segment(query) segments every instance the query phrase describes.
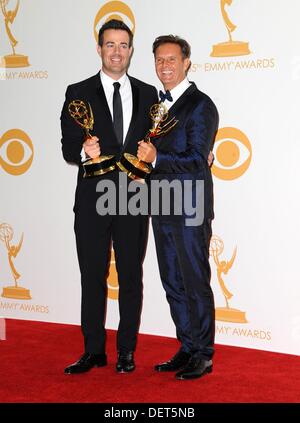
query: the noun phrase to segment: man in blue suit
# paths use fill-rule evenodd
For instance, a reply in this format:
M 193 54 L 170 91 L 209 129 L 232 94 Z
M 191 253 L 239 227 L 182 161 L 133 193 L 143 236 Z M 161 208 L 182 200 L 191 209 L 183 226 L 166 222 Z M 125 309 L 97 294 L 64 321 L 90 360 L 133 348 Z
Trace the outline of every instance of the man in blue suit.
M 178 122 L 170 132 L 155 139 L 153 143 L 139 142 L 138 159 L 154 164 L 154 168 L 151 177 L 151 184 L 155 181 L 181 182 L 184 191 L 186 181 L 189 181 L 190 195 L 194 202 L 199 203 L 198 182 L 203 181 L 200 202 L 203 211 L 201 221 L 196 219 L 188 226 L 186 212 L 179 215 L 174 212 L 177 204 L 173 204 L 173 212 L 166 215 L 161 211 L 152 218 L 160 275 L 181 346 L 179 350 L 170 360 L 156 365 L 155 370 L 161 372 L 176 371 L 176 378 L 182 380 L 198 378 L 212 371 L 212 359 L 214 352 L 214 333 L 215 329 L 214 314 L 214 301 L 210 283 L 209 245 L 211 236 L 211 222 L 214 216 L 213 207 L 213 188 L 211 172 L 207 160 L 213 144 L 218 125 L 218 112 L 212 100 L 187 79 L 187 73 L 190 66 L 190 46 L 185 40 L 173 35 L 159 36 L 153 44 L 156 72 L 165 89 L 165 93 L 160 92 L 160 97 L 168 109 L 169 119 L 175 118 Z

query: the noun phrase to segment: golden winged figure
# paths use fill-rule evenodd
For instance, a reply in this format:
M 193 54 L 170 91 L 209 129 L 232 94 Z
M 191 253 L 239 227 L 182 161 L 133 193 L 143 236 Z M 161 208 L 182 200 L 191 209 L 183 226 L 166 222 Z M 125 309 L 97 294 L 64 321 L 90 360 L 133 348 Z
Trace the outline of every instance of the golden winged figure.
M 222 278 L 222 274 L 227 274 L 229 270 L 232 266 L 234 262 L 236 255 L 237 247 L 235 247 L 233 254 L 230 260 L 228 261 L 224 261 L 226 260 L 219 261 L 218 255 L 214 253 L 214 259 L 217 266 L 217 274 L 219 283 L 226 301 L 226 307 L 229 308 L 228 300 L 234 295 L 229 291 L 225 285 L 224 281 Z
M 229 308 L 228 300 L 234 295 L 228 290 L 222 277 L 222 274 L 227 274 L 233 264 L 236 257 L 237 247 L 234 249 L 232 257 L 229 261 L 223 260 L 219 261 L 219 257 L 222 253 L 224 249 L 224 244 L 221 238 L 217 235 L 213 235 L 211 239 L 209 253 L 213 258 L 217 268 L 217 275 L 220 286 L 226 302 L 226 307 Z
M 225 9 L 225 5 L 231 6 L 230 5 L 232 4 L 232 0 L 221 0 L 221 12 L 227 29 L 229 36 L 231 42 L 232 40 L 231 33 L 236 29 L 236 25 L 233 24 L 230 19 Z
M 17 271 L 12 260 L 12 256 L 15 259 L 20 250 L 23 242 L 23 233 L 20 240 L 20 241 L 18 245 L 10 245 L 9 237 L 8 239 L 6 236 L 5 241 L 6 247 L 8 252 L 8 256 L 9 262 L 11 269 L 15 282 L 15 286 L 17 286 L 17 281 L 20 277 L 21 276 Z
M 6 8 L 8 4 L 9 0 L 0 0 L 1 9 L 5 20 L 5 28 L 13 50 L 13 54 L 15 55 L 15 46 L 16 46 L 18 42 L 14 37 L 10 29 L 9 24 L 12 24 L 18 12 L 19 6 L 19 0 L 17 2 L 16 6 L 14 10 L 7 10 Z

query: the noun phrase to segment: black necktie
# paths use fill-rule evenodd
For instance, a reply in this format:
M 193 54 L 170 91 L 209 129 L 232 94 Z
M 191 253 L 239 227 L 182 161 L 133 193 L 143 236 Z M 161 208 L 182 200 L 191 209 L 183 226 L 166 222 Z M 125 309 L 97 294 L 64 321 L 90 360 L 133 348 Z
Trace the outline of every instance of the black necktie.
M 163 101 L 167 100 L 171 102 L 173 101 L 173 99 L 169 90 L 165 90 L 167 91 L 164 93 L 160 89 L 159 94 L 159 96 L 162 102 L 165 102 Z
M 119 145 L 123 146 L 123 120 L 122 103 L 120 94 L 119 90 L 120 88 L 120 84 L 119 82 L 115 82 L 116 83 L 113 83 L 114 87 L 113 102 L 113 123 L 114 129 Z

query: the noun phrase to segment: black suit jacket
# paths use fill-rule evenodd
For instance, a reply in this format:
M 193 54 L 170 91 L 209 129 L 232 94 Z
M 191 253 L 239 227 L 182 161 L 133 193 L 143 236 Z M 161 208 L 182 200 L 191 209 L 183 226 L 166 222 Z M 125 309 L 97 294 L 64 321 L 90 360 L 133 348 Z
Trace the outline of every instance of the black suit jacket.
M 101 155 L 114 155 L 119 159 L 124 151 L 136 155 L 138 146 L 137 142 L 143 139 L 152 124 L 149 115 L 149 111 L 152 104 L 157 103 L 157 91 L 154 87 L 130 76 L 129 77 L 132 89 L 133 103 L 132 117 L 126 138 L 122 148 L 118 145 L 113 126 L 112 119 L 101 81 L 99 73 L 83 81 L 68 86 L 66 93 L 66 97 L 61 116 L 62 140 L 62 149 L 63 155 L 66 161 L 80 165 L 81 161 L 81 152 L 85 134 L 83 130 L 74 120 L 69 114 L 68 107 L 70 101 L 77 99 L 90 103 L 94 116 L 94 127 L 91 133 L 100 139 Z M 82 180 L 83 171 L 82 166 L 79 166 L 78 181 Z M 110 177 L 110 173 L 93 179 L 97 181 L 102 177 Z

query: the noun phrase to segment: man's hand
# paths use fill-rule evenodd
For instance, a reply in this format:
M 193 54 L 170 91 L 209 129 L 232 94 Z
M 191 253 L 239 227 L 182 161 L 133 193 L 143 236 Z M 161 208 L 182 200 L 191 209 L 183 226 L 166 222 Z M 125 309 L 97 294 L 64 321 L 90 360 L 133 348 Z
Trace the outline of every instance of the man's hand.
M 92 158 L 92 159 L 100 156 L 101 152 L 100 146 L 98 142 L 100 140 L 95 136 L 92 137 L 87 139 L 83 144 L 83 148 L 86 155 L 88 157 Z
M 212 151 L 210 151 L 209 154 L 207 161 L 209 167 L 211 167 L 213 163 L 214 159 L 214 155 Z
M 145 141 L 141 141 L 137 143 L 139 144 L 137 155 L 138 159 L 147 163 L 152 163 L 156 158 L 157 151 L 153 144 L 151 142 L 147 143 Z

